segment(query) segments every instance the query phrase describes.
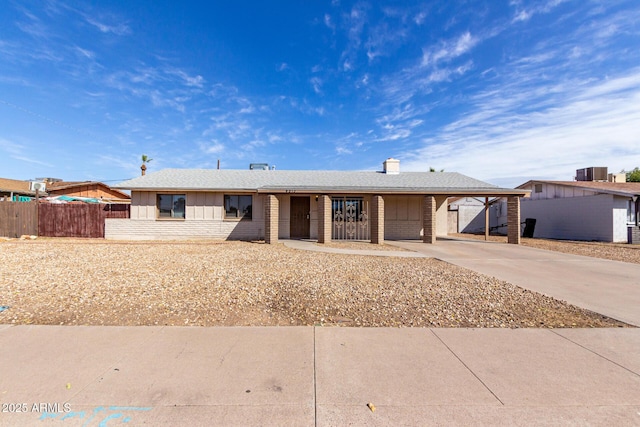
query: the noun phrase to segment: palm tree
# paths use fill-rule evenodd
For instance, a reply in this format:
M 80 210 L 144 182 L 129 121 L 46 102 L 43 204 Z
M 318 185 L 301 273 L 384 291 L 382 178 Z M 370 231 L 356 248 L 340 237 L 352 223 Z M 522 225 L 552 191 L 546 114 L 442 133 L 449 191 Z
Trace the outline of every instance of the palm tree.
M 143 154 L 141 158 L 142 162 L 142 164 L 141 169 L 143 177 L 145 175 L 147 167 L 146 168 L 146 163 L 148 163 L 152 161 L 154 159 L 149 158 L 146 154 Z

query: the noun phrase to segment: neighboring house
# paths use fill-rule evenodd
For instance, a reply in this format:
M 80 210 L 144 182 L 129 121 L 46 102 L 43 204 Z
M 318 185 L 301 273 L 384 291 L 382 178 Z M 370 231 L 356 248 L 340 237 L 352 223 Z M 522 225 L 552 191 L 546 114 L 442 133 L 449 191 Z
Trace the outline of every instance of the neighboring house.
M 511 208 L 509 242 L 519 244 L 519 199 L 528 191 L 502 188 L 456 173 L 448 172 L 400 172 L 399 160 L 387 159 L 382 172 L 324 171 L 167 169 L 126 181 L 114 187 L 131 190 L 131 219 L 106 219 L 106 238 L 123 239 L 176 239 L 205 238 L 259 240 L 274 244 L 280 238 L 311 238 L 323 243 L 333 240 L 366 240 L 380 244 L 386 239 L 421 239 L 427 243 L 435 242 L 436 235 L 447 235 L 447 199 L 451 196 L 483 197 L 488 196 L 509 197 Z
M 573 240 L 640 243 L 640 230 L 638 226 L 638 200 L 640 196 L 640 183 L 630 182 L 574 181 L 554 181 L 532 180 L 517 187 L 531 192 L 530 197 L 522 199 L 521 210 L 521 217 L 536 219 L 534 237 Z M 498 219 L 498 223 L 506 223 L 503 207 Z
M 59 196 L 65 196 L 97 199 L 102 202 L 121 203 L 126 203 L 130 202 L 130 196 L 122 191 L 110 187 L 102 182 L 92 181 L 76 182 L 54 181 L 49 181 L 47 184 L 47 191 L 50 197 Z
M 35 197 L 36 195 L 32 181 L 25 181 L 2 178 L 0 178 L 0 200 L 16 200 L 27 197 Z M 45 195 L 44 191 L 39 194 Z

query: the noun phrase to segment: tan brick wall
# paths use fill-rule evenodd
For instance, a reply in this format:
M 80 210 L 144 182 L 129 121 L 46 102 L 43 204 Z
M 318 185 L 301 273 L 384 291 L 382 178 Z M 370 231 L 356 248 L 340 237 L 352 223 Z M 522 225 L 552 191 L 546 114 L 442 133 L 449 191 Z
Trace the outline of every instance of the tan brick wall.
M 120 240 L 164 240 L 199 239 L 244 240 L 259 240 L 264 238 L 264 220 L 245 221 L 211 220 L 176 221 L 166 220 L 142 220 L 107 218 L 105 222 L 105 238 Z
M 520 198 L 516 196 L 510 196 L 507 200 L 507 207 L 508 243 L 515 244 L 520 244 Z
M 265 242 L 268 244 L 274 244 L 278 242 L 279 203 L 277 197 L 274 195 L 267 195 L 265 198 Z
M 423 204 L 423 242 L 432 244 L 436 242 L 436 200 L 434 196 L 425 196 Z
M 377 195 L 372 197 L 371 202 L 370 208 L 371 214 L 370 218 L 371 236 L 371 244 L 383 244 L 384 242 L 385 229 L 384 224 L 385 219 L 384 212 L 384 200 L 382 196 Z
M 332 221 L 331 214 L 332 210 L 331 199 L 328 195 L 320 195 L 318 201 L 318 243 L 326 243 L 331 242 Z

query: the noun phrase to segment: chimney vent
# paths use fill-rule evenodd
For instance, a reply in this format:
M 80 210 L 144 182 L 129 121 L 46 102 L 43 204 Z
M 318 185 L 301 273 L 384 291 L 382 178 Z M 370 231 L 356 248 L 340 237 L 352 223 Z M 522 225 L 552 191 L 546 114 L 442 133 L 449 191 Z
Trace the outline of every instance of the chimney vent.
M 397 159 L 391 158 L 389 158 L 383 162 L 383 170 L 385 174 L 399 174 L 400 172 L 400 161 Z

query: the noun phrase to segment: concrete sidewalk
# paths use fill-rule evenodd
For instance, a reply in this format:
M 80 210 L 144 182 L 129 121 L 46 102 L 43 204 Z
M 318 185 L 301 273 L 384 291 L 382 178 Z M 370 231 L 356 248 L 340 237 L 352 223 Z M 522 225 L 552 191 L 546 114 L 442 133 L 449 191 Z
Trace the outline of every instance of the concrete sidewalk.
M 224 425 L 260 425 L 331 426 L 354 425 L 582 425 L 623 426 L 640 425 L 640 328 L 573 330 L 511 329 L 418 329 L 315 327 L 255 327 L 237 328 L 162 327 L 0 326 L 0 426 L 30 425 L 91 426 L 144 425 L 199 426 Z

